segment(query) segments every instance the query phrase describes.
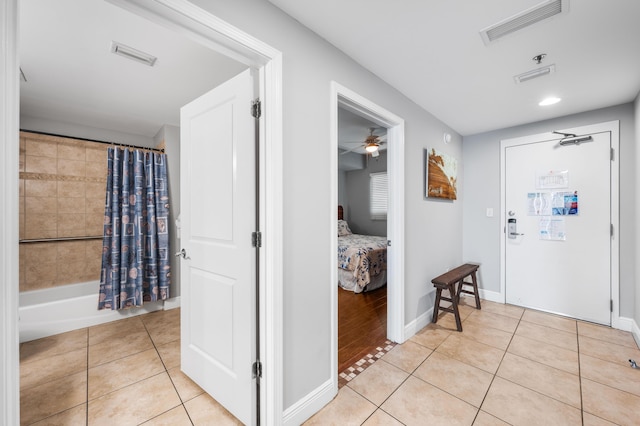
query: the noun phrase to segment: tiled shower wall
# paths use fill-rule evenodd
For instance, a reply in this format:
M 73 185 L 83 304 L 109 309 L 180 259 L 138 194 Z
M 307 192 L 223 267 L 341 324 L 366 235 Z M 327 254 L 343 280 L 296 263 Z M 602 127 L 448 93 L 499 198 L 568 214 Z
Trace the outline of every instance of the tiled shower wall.
M 63 137 L 21 132 L 20 143 L 20 292 L 52 287 L 60 285 L 98 280 L 100 275 L 107 164 L 107 151 L 108 145 Z M 95 239 L 64 241 L 55 240 L 73 237 L 96 237 Z M 26 242 L 30 240 L 53 240 L 44 242 Z

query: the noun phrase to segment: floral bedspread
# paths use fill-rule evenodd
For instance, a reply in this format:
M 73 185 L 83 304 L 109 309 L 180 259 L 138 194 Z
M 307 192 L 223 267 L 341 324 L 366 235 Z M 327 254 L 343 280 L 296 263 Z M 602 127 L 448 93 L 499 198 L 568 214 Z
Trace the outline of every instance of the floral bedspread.
M 352 234 L 338 237 L 338 267 L 352 272 L 357 281 L 357 285 L 361 292 L 370 282 L 372 277 L 387 269 L 387 237 Z

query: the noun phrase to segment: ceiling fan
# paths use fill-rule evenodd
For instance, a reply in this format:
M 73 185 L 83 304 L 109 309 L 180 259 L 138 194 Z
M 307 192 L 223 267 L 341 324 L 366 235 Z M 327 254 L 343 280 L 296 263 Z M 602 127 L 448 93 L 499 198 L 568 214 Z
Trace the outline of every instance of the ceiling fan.
M 377 157 L 379 154 L 379 150 L 380 146 L 386 143 L 386 135 L 381 136 L 377 135 L 374 135 L 375 127 L 369 127 L 370 133 L 363 142 L 345 142 L 348 144 L 355 144 L 359 145 L 352 148 L 342 152 L 341 152 L 340 156 L 356 150 L 360 148 L 364 148 L 366 152 L 371 154 L 373 157 Z

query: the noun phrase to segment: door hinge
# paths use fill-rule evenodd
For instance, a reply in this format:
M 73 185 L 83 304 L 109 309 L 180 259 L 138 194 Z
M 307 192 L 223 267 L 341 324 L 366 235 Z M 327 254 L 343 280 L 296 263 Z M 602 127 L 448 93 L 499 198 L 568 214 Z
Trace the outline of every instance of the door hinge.
M 610 151 L 610 160 L 613 161 L 615 160 L 615 152 L 614 148 L 611 148 Z
M 262 365 L 260 361 L 258 360 L 254 362 L 252 366 L 252 376 L 254 379 L 259 378 L 257 379 L 262 378 Z
M 613 224 L 610 224 L 610 236 L 613 237 L 614 235 L 614 228 Z
M 610 312 L 613 312 L 613 301 L 611 298 L 610 303 Z
M 252 101 L 251 109 L 251 113 L 253 117 L 257 119 L 261 118 L 261 101 L 258 99 L 256 99 Z
M 257 231 L 252 233 L 252 246 L 258 248 L 262 247 L 262 237 L 261 232 Z

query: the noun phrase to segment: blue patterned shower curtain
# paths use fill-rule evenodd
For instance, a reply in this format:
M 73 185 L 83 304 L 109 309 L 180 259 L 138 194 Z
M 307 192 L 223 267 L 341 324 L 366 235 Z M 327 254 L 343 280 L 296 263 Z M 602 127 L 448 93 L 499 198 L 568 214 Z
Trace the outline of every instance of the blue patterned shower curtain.
M 135 149 L 126 149 L 112 147 L 108 148 L 108 172 L 106 196 L 102 261 L 98 309 L 121 309 L 136 306 L 142 306 L 144 302 L 163 300 L 169 298 L 170 272 L 169 247 L 169 202 L 166 158 L 166 154 Z

